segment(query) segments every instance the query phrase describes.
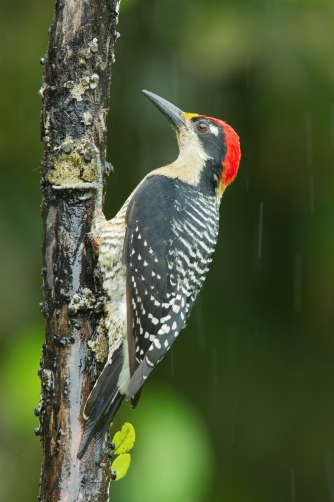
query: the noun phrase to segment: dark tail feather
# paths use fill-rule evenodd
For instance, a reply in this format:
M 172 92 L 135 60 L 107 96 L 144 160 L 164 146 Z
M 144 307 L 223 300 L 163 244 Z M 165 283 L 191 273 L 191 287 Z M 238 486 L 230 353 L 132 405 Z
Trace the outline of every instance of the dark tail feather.
M 153 369 L 154 368 L 149 366 L 144 359 L 138 367 L 131 378 L 131 379 L 127 388 L 126 395 L 126 400 L 133 399 L 134 405 L 139 400 L 141 387 L 142 387 L 145 381 Z M 136 396 L 139 398 L 136 400 Z
M 137 406 L 141 395 L 142 389 L 142 387 L 141 387 L 135 396 L 131 398 L 131 407 L 133 410 Z
M 105 432 L 110 422 L 117 411 L 122 401 L 123 397 L 118 392 L 117 384 L 119 375 L 122 368 L 123 359 L 121 355 L 122 348 L 118 348 L 114 355 L 111 363 L 106 365 L 96 383 L 85 405 L 84 416 L 88 418 L 86 426 L 78 453 L 78 458 L 82 458 L 94 435 L 103 431 L 102 443 Z M 101 442 L 100 450 L 103 445 Z
M 117 394 L 106 415 L 103 421 L 100 425 L 96 433 L 96 441 L 95 461 L 98 465 L 101 460 L 102 448 L 105 435 L 109 425 L 113 419 L 117 412 L 125 396 L 118 393 Z
M 122 354 L 122 346 L 114 352 L 111 362 L 106 364 L 91 392 L 86 402 L 84 412 L 85 418 L 91 417 L 94 409 L 96 411 L 98 403 L 103 406 L 103 404 L 107 404 L 112 397 L 117 387 L 118 378 L 121 370 L 123 361 Z

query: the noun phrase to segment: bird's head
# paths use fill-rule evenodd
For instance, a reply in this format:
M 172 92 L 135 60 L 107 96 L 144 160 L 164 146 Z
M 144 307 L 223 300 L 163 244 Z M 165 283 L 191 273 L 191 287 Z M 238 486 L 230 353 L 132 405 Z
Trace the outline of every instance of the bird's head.
M 168 119 L 176 132 L 180 150 L 179 158 L 167 168 L 174 168 L 177 175 L 180 179 L 193 185 L 201 185 L 206 189 L 215 191 L 217 195 L 221 195 L 225 189 L 235 178 L 237 174 L 241 155 L 239 137 L 234 130 L 225 121 L 193 113 L 185 113 L 172 104 L 160 97 L 148 91 L 142 91 Z

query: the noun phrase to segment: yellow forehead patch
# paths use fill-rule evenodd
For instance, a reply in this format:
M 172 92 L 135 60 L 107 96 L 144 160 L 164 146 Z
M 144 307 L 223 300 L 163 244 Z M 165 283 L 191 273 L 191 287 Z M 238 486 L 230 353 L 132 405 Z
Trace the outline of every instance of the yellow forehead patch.
M 197 117 L 199 115 L 195 113 L 184 113 L 183 115 L 185 119 L 189 120 L 193 118 L 193 117 Z

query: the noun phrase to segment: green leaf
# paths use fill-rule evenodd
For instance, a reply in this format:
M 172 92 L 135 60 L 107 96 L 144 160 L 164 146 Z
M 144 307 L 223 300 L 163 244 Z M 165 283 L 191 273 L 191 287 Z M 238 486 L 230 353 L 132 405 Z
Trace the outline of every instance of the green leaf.
M 126 475 L 131 463 L 131 455 L 127 453 L 126 453 L 119 455 L 114 461 L 111 466 L 112 475 L 112 479 L 113 481 L 117 481 L 121 479 Z
M 115 446 L 114 454 L 118 455 L 129 451 L 133 448 L 135 441 L 135 431 L 133 425 L 127 422 L 122 426 L 121 431 L 116 432 L 113 438 L 112 442 Z

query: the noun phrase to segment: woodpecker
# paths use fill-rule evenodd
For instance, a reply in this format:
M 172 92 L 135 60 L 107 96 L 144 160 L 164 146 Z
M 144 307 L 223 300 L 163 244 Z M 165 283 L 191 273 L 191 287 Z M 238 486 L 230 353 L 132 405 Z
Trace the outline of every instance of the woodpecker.
M 85 404 L 84 417 L 87 421 L 78 456 L 83 456 L 92 438 L 96 438 L 96 458 L 99 458 L 106 431 L 123 400 L 131 400 L 132 408 L 137 405 L 143 384 L 153 369 L 162 359 L 178 336 L 189 316 L 210 266 L 218 237 L 219 215 L 220 202 L 225 189 L 236 178 L 241 154 L 238 135 L 225 121 L 192 113 L 185 113 L 164 99 L 148 91 L 143 91 L 144 95 L 156 106 L 171 123 L 176 133 L 180 152 L 176 161 L 149 173 L 136 188 L 113 219 L 107 222 L 102 211 L 102 196 L 95 213 L 92 232 L 94 240 L 98 245 L 98 262 L 104 286 L 109 298 L 105 308 L 105 323 L 108 331 L 109 345 L 108 359 Z

